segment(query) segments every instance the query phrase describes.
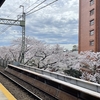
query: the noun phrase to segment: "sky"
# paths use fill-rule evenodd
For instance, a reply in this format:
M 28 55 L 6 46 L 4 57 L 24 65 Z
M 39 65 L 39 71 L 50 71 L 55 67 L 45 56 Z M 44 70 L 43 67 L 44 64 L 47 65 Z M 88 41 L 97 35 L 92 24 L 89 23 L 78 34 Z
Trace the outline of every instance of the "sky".
M 43 9 L 37 11 L 28 15 L 30 10 L 33 8 L 35 8 L 31 11 L 34 11 L 56 0 L 47 0 L 43 3 L 37 7 L 36 6 L 42 2 L 45 1 L 43 0 L 5 0 L 5 1 L 1 8 L 0 9 L 0 18 L 11 19 L 17 20 L 18 16 L 22 14 L 23 8 L 19 6 L 22 5 L 24 6 L 24 11 L 26 14 L 26 20 L 25 25 L 26 31 L 25 33 L 26 37 L 34 37 L 34 38 L 51 45 L 58 44 L 70 50 L 70 48 L 71 50 L 73 45 L 78 45 L 78 29 L 79 11 L 79 0 L 59 0 L 52 4 L 48 6 Z M 22 36 L 22 28 L 19 26 L 11 26 L 0 24 L 0 46 L 9 45 L 10 45 L 12 40 L 16 39 Z

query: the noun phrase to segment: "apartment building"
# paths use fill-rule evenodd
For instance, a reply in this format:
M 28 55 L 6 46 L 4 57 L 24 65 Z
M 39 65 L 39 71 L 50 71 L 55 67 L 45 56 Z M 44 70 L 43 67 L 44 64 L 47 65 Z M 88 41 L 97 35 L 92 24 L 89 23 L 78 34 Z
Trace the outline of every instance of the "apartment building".
M 100 52 L 100 0 L 79 0 L 79 52 L 82 51 L 86 51 L 91 50 L 95 52 Z

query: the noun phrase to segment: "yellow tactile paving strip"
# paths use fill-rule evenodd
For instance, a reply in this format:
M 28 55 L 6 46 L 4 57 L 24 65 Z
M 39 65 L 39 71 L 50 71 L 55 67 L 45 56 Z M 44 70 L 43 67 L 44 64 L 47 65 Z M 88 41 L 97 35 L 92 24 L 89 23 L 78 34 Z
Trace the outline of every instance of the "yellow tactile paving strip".
M 18 100 L 0 83 L 0 92 L 2 92 L 4 94 L 5 98 L 7 98 L 7 100 Z M 1 99 L 0 99 L 1 100 Z M 5 100 L 6 100 L 6 99 Z

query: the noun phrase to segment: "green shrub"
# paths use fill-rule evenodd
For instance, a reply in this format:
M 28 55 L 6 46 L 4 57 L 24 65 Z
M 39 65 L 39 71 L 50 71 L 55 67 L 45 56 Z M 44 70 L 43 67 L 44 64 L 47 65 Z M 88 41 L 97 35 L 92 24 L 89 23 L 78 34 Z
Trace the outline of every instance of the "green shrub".
M 82 74 L 83 73 L 79 71 L 71 68 L 70 70 L 64 70 L 64 73 L 77 78 L 81 78 L 80 77 Z

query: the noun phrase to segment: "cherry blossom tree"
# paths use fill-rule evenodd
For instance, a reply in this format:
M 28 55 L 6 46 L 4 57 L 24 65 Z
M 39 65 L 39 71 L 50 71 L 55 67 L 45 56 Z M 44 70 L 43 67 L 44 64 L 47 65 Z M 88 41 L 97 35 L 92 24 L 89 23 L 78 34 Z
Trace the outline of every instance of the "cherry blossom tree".
M 39 68 L 47 69 L 48 67 L 54 70 L 54 69 L 56 70 L 58 68 L 59 64 L 59 62 L 63 61 L 62 59 L 64 58 L 63 49 L 63 48 L 59 46 L 61 45 L 56 44 L 58 45 L 51 46 L 44 43 L 33 38 L 28 38 L 30 37 L 26 38 L 26 42 L 25 45 L 26 43 L 25 47 L 26 45 L 25 50 L 25 63 L 23 64 L 28 65 L 35 66 Z M 21 54 L 21 38 L 19 38 L 17 39 L 12 41 L 12 43 L 10 47 L 5 50 L 8 50 L 4 52 L 6 53 L 10 55 L 7 56 L 11 59 L 8 60 L 11 60 L 21 63 L 22 59 L 21 58 L 20 52 Z M 4 57 L 5 55 L 3 52 Z
M 42 42 L 33 38 L 27 37 L 25 43 L 25 60 L 24 64 L 33 67 L 33 66 L 36 67 L 46 70 L 52 71 L 56 71 L 58 73 L 62 73 L 70 71 L 70 73 L 74 72 L 73 74 L 69 74 L 73 76 L 76 75 L 80 75 L 76 77 L 78 77 L 82 79 L 87 80 L 93 82 L 100 83 L 100 52 L 94 53 L 96 52 L 89 51 L 81 52 L 79 55 L 77 51 L 64 51 L 64 48 L 57 44 L 52 46 Z M 22 41 L 21 38 L 19 38 L 17 39 L 12 41 L 11 45 L 9 46 L 4 47 L 0 47 L 0 59 L 2 59 L 6 61 L 12 61 L 22 63 L 21 52 Z M 80 74 L 81 71 L 82 74 Z M 75 72 L 76 74 L 74 74 Z M 77 74 L 78 72 L 79 74 Z

